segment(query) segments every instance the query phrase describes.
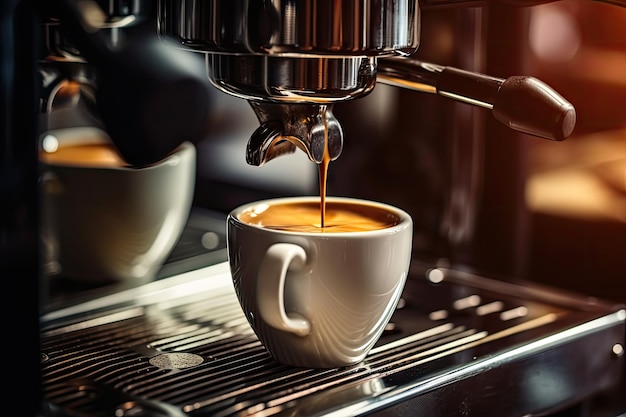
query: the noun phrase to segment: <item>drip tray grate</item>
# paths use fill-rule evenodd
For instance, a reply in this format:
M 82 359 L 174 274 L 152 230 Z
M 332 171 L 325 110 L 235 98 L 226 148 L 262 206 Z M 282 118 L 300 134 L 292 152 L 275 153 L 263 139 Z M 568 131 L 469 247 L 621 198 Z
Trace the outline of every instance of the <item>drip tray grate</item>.
M 554 409 L 616 384 L 620 377 L 624 359 L 615 346 L 623 346 L 625 313 L 622 308 L 533 286 L 500 282 L 456 271 L 437 270 L 437 282 L 413 276 L 408 282 L 401 302 L 382 338 L 361 364 L 338 369 L 310 369 L 287 367 L 274 361 L 255 336 L 237 302 L 225 262 L 46 314 L 42 334 L 42 377 L 48 415 L 87 416 L 143 416 L 344 415 L 380 414 L 399 415 L 457 415 L 485 415 L 497 398 L 500 415 L 536 413 Z

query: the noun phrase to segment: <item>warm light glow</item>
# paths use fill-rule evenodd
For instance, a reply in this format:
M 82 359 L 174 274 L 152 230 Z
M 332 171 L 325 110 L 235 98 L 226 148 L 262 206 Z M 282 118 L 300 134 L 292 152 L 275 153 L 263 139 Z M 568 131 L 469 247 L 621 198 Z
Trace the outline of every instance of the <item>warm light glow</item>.
M 443 281 L 444 279 L 444 274 L 440 269 L 434 268 L 430 270 L 429 270 L 427 274 L 427 276 L 430 282 L 435 283 L 439 283 Z
M 264 212 L 269 208 L 269 205 L 267 204 L 260 204 L 256 206 L 255 206 L 253 210 L 250 214 L 251 217 L 255 217 Z
M 52 153 L 57 151 L 59 146 L 59 142 L 57 138 L 53 135 L 47 134 L 42 140 L 42 150 L 48 153 Z
M 526 191 L 526 200 L 529 207 L 535 212 L 551 213 L 574 218 L 593 219 L 608 219 L 620 221 L 626 221 L 626 199 L 605 184 L 601 178 L 589 169 L 581 168 L 577 169 L 564 169 L 535 175 L 527 182 Z M 624 189 L 626 189 L 626 163 L 616 163 L 617 168 L 621 167 L 624 183 Z
M 103 27 L 107 19 L 107 15 L 103 11 L 98 4 L 98 3 L 92 0 L 82 0 L 77 2 L 77 6 L 79 10 L 84 23 L 83 28 L 90 32 L 94 32 Z
M 480 296 L 474 294 L 454 301 L 453 306 L 456 310 L 461 310 L 477 306 L 481 303 L 481 300 Z
M 500 319 L 504 321 L 507 321 L 512 320 L 518 318 L 525 317 L 528 313 L 528 309 L 524 306 L 520 306 L 513 309 L 505 311 L 500 314 Z
M 501 311 L 503 308 L 504 304 L 500 301 L 495 301 L 490 303 L 477 307 L 476 312 L 477 315 L 482 316 Z
M 532 9 L 529 30 L 529 45 L 534 54 L 541 60 L 549 62 L 566 62 L 572 59 L 577 52 L 581 44 L 581 37 L 580 30 L 573 16 L 558 4 L 546 4 Z
M 201 243 L 203 247 L 209 250 L 211 250 L 215 249 L 219 246 L 220 240 L 220 238 L 218 234 L 214 232 L 208 232 L 204 233 L 201 238 Z
M 447 310 L 436 310 L 438 311 L 434 311 L 429 314 L 429 319 L 433 321 L 443 320 L 447 318 L 449 314 Z

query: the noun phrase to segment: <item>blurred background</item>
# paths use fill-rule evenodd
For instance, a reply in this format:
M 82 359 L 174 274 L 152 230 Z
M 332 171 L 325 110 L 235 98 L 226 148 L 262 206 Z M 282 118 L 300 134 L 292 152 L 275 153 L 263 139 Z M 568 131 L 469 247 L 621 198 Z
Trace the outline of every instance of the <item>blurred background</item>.
M 577 109 L 578 120 L 574 135 L 557 147 L 541 141 L 530 141 L 528 152 L 528 176 L 525 189 L 526 202 L 532 218 L 529 275 L 540 281 L 567 287 L 589 294 L 626 301 L 626 283 L 624 279 L 626 268 L 626 139 L 624 110 L 626 103 L 626 92 L 623 73 L 626 66 L 626 10 L 584 1 L 568 1 L 540 6 L 532 12 L 529 39 L 529 70 L 552 85 L 569 99 Z

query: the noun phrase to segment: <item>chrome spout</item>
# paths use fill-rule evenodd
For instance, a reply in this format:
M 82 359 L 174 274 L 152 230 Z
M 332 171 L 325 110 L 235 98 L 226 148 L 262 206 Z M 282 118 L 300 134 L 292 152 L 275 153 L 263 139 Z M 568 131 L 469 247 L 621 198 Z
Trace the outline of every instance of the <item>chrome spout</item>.
M 310 160 L 318 164 L 323 162 L 327 150 L 329 160 L 335 160 L 341 153 L 343 145 L 343 132 L 340 124 L 333 114 L 331 104 L 282 104 L 259 102 L 250 102 L 260 122 L 260 127 L 251 135 L 246 152 L 246 162 L 251 165 L 260 166 L 281 155 L 292 153 L 297 149 L 304 151 Z

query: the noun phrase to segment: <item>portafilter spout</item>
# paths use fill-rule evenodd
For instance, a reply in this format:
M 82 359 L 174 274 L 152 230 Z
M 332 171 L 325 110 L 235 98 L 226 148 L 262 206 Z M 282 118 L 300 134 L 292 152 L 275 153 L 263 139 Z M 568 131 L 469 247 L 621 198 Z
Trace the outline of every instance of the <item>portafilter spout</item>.
M 298 148 L 305 152 L 310 160 L 318 164 L 323 163 L 327 151 L 329 160 L 334 160 L 340 155 L 343 145 L 343 131 L 338 121 L 331 112 L 332 104 L 290 104 L 250 102 L 261 124 L 252 135 L 248 143 L 246 155 L 247 164 L 259 166 L 270 160 L 287 153 L 293 153 Z
M 325 57 L 303 57 L 247 55 L 207 54 L 206 60 L 209 78 L 218 89 L 235 96 L 248 100 L 260 123 L 260 127 L 253 133 L 248 143 L 246 157 L 248 164 L 260 166 L 276 157 L 302 149 L 314 163 L 321 163 L 326 147 L 332 161 L 342 152 L 343 136 L 341 125 L 332 112 L 333 103 L 353 99 L 366 95 L 374 88 L 376 81 L 376 59 L 372 57 L 331 56 Z

